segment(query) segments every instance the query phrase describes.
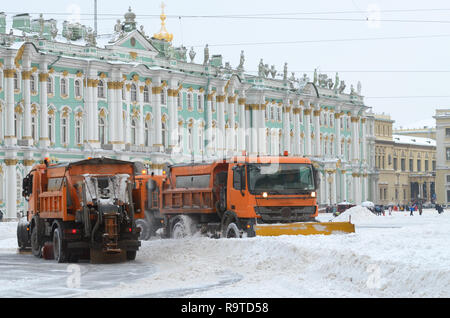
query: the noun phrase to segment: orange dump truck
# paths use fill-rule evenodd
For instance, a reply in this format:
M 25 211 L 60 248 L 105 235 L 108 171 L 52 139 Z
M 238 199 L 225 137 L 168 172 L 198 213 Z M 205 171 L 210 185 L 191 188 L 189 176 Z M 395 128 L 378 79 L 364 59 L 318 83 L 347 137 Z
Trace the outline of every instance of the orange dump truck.
M 339 232 L 347 233 L 355 231 L 352 223 L 342 222 L 318 223 L 315 218 L 319 214 L 316 199 L 316 190 L 318 186 L 317 172 L 308 158 L 294 157 L 236 157 L 228 160 L 222 160 L 209 163 L 184 164 L 168 166 L 164 171 L 164 176 L 136 176 L 138 187 L 141 191 L 136 200 L 141 206 L 136 209 L 145 210 L 146 217 L 139 221 L 142 232 L 147 234 L 141 239 L 146 239 L 153 234 L 155 230 L 162 227 L 164 236 L 173 238 L 186 236 L 197 230 L 215 237 L 251 237 L 256 236 L 292 234 L 331 234 Z
M 134 260 L 140 245 L 139 232 L 135 225 L 135 219 L 143 217 L 134 211 L 133 198 L 132 194 L 134 181 L 135 167 L 132 162 L 103 158 L 94 158 L 71 163 L 55 164 L 39 164 L 34 166 L 31 171 L 23 180 L 23 195 L 28 201 L 27 219 L 22 219 L 18 225 L 17 234 L 19 248 L 31 247 L 32 252 L 35 256 L 40 257 L 46 254 L 51 255 L 59 262 L 76 261 L 81 256 L 89 255 L 91 259 L 112 256 L 123 259 Z M 48 245 L 51 250 L 46 252 Z

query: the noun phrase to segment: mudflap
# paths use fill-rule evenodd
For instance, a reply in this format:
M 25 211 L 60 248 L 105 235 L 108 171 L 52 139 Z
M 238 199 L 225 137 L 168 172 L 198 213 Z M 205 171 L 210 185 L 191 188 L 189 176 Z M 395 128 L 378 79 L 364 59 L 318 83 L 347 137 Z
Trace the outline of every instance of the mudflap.
M 126 262 L 127 260 L 126 254 L 126 250 L 123 249 L 118 252 L 110 253 L 106 252 L 101 249 L 90 248 L 90 262 L 93 264 L 108 264 Z
M 347 222 L 298 222 L 300 223 L 280 224 L 258 224 L 255 228 L 256 236 L 269 236 L 292 235 L 329 235 L 336 234 L 355 233 L 355 227 L 353 223 Z

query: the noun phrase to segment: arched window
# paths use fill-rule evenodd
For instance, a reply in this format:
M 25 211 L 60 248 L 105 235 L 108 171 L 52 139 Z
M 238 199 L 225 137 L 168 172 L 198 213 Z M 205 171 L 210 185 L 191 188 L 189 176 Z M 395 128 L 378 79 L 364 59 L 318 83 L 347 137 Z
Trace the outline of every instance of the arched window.
M 105 98 L 105 88 L 104 83 L 101 79 L 98 83 L 98 88 L 97 86 L 98 92 L 98 98 Z
M 15 137 L 18 139 L 22 138 L 21 137 L 21 118 L 20 114 L 16 113 L 14 115 L 14 127 Z
M 132 141 L 130 141 L 132 145 L 135 145 L 137 140 L 136 135 L 137 131 L 136 126 L 136 121 L 137 120 L 133 119 L 131 121 L 131 137 L 130 135 L 131 140 Z
M 68 117 L 62 117 L 61 120 L 61 143 L 64 145 L 68 145 L 69 141 L 69 132 Z
M 150 101 L 149 87 L 148 86 L 144 86 L 143 94 L 143 98 L 145 103 L 149 103 Z
M 77 118 L 75 121 L 75 141 L 77 145 L 81 145 L 82 143 L 82 122 L 81 118 Z
M 47 93 L 49 94 L 53 94 L 54 90 L 53 92 L 53 79 L 49 76 L 47 79 Z
M 67 82 L 65 78 L 62 78 L 60 81 L 60 95 L 63 96 L 67 96 Z
M 131 84 L 130 93 L 131 91 L 131 102 L 136 102 L 137 100 L 137 89 L 135 84 L 133 84 L 135 83 Z
M 75 96 L 76 98 L 80 98 L 82 97 L 81 88 L 81 82 L 80 80 L 76 80 L 74 84 L 74 88 Z
M 31 136 L 34 142 L 38 141 L 37 140 L 38 135 L 37 132 L 37 117 L 36 115 L 32 115 L 31 120 L 31 132 L 32 136 Z
M 106 134 L 105 119 L 102 117 L 99 118 L 98 128 L 99 132 L 98 131 L 99 140 L 101 144 L 105 144 L 106 142 Z
M 203 153 L 204 149 L 204 128 L 203 124 L 201 124 L 199 125 L 198 134 L 198 144 L 199 152 L 202 153 Z
M 48 118 L 48 137 L 51 143 L 54 143 L 54 137 L 55 139 L 54 132 L 54 117 L 51 115 L 49 115 Z

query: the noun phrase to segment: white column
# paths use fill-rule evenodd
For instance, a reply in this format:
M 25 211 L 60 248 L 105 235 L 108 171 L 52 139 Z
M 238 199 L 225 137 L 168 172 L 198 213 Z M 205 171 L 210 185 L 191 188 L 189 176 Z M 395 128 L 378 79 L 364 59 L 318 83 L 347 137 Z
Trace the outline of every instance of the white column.
M 14 121 L 15 106 L 14 97 L 14 76 L 17 71 L 14 67 L 12 63 L 7 63 L 12 65 L 10 65 L 3 71 L 5 80 L 5 141 L 6 146 L 13 146 L 17 144 L 17 137 L 15 136 Z
M 300 121 L 300 116 L 301 108 L 295 108 L 293 109 L 293 113 L 294 119 L 293 117 L 294 125 L 294 149 L 292 149 L 294 155 L 299 156 L 301 155 L 301 140 Z
M 107 90 L 108 88 L 107 95 L 108 109 L 109 117 L 108 115 L 109 129 L 109 141 L 112 145 L 113 143 L 113 148 L 114 150 L 114 145 L 117 140 L 118 127 L 116 126 L 117 124 L 117 116 L 122 115 L 120 114 L 119 114 L 116 108 L 116 98 L 117 98 L 116 94 L 117 86 L 116 82 L 110 80 L 107 84 Z
M 358 157 L 359 151 L 359 141 L 358 124 L 359 118 L 357 117 L 352 116 L 351 119 L 351 123 L 352 143 L 352 159 L 353 161 L 357 161 L 359 156 Z
M 27 145 L 31 145 L 32 141 L 31 122 L 31 90 L 30 81 L 32 72 L 30 68 L 26 67 L 22 72 L 22 81 L 23 79 L 22 88 L 23 96 L 24 110 L 23 135 L 22 139 L 26 141 Z
M 247 120 L 246 115 L 245 104 L 246 100 L 242 92 L 238 100 L 239 125 L 238 136 L 238 145 L 239 155 L 241 155 L 246 149 L 246 124 Z
M 251 133 L 251 155 L 257 155 L 258 153 L 258 136 L 259 132 L 258 125 L 258 120 L 259 120 L 258 116 L 259 110 L 258 112 L 259 104 L 252 104 L 251 107 L 252 118 Z
M 340 118 L 342 114 L 343 113 L 335 113 L 334 116 L 334 125 L 336 133 L 336 144 L 335 142 L 336 148 L 336 157 L 339 158 L 342 156 L 341 149 L 341 137 Z
M 235 153 L 236 146 L 235 143 L 235 133 L 236 135 L 235 126 L 235 110 L 236 96 L 229 96 L 228 99 L 228 103 L 229 115 L 228 115 L 230 126 L 228 131 L 227 138 L 229 142 L 228 143 L 227 152 Z M 234 91 L 233 88 L 232 91 Z
M 213 101 L 214 93 L 210 92 L 210 88 L 208 88 L 209 92 L 207 96 L 207 103 L 206 107 L 207 117 L 207 128 L 206 132 L 207 146 L 206 152 L 208 157 L 213 155 L 214 153 L 214 146 L 212 138 L 213 136 L 213 126 L 212 117 L 213 119 L 212 113 Z M 217 137 L 216 140 L 217 142 Z
M 314 117 L 313 119 L 314 121 L 314 135 L 315 151 L 314 155 L 317 156 L 321 156 L 320 137 L 320 114 L 321 110 L 318 108 L 319 109 L 315 109 L 313 113 Z
M 39 144 L 41 148 L 47 148 L 50 144 L 48 128 L 48 99 L 47 82 L 49 75 L 47 71 L 47 67 L 48 67 L 46 62 L 42 62 L 40 65 L 39 81 L 40 91 L 40 133 Z
M 264 98 L 263 97 L 261 103 L 259 106 L 259 110 L 257 111 L 258 115 L 258 143 L 259 141 L 258 148 L 258 153 L 261 155 L 265 155 L 267 154 L 266 143 L 266 139 L 267 137 L 265 132 L 266 130 L 265 122 L 266 124 L 265 117 L 267 103 L 264 102 Z
M 283 151 L 281 152 L 287 151 L 290 155 L 292 150 L 290 148 L 290 137 L 291 139 L 290 132 L 290 111 L 291 107 L 288 100 L 284 100 L 283 111 Z
M 173 80 L 169 80 L 168 99 L 169 124 L 169 148 L 173 148 L 176 147 L 178 140 L 178 108 L 176 104 L 177 97 L 178 95 L 178 91 L 176 86 L 177 82 Z M 207 115 L 210 116 L 210 112 L 209 105 L 207 105 Z M 209 118 L 207 125 L 209 131 L 212 123 L 212 122 L 209 122 Z M 212 121 L 212 115 L 210 120 Z
M 361 137 L 362 145 L 362 151 L 361 160 L 364 162 L 368 163 L 367 153 L 367 149 L 366 132 L 366 118 L 362 118 L 361 121 L 362 139 Z
M 154 143 L 153 145 L 154 151 L 159 152 L 162 150 L 162 124 L 161 101 L 161 91 L 162 93 L 161 79 L 157 77 L 154 81 L 154 85 L 152 88 L 152 97 L 153 103 L 152 103 L 154 118 Z
M 225 125 L 225 95 L 222 94 L 224 93 L 220 93 L 220 95 L 216 96 L 217 108 L 217 112 L 218 126 L 216 138 L 217 142 L 217 152 L 219 156 L 219 158 L 223 158 L 223 157 L 225 153 L 225 142 L 226 138 Z
M 332 187 L 331 191 L 332 195 L 332 204 L 337 204 L 337 172 L 333 172 L 331 176 L 332 176 Z
M 306 156 L 310 156 L 313 155 L 312 152 L 311 141 L 312 143 L 311 132 L 311 125 L 310 120 L 311 112 L 311 108 L 305 108 L 304 111 L 304 120 L 305 140 L 305 148 Z
M 18 161 L 17 159 L 5 159 L 6 169 L 6 219 L 13 219 L 17 217 L 17 185 L 18 179 L 17 181 L 16 165 Z
M 141 86 L 140 84 L 137 88 L 137 102 L 139 109 L 139 117 L 137 131 L 137 142 L 136 144 L 142 147 L 143 147 L 145 143 L 144 134 L 144 119 L 143 98 L 143 94 L 145 86 Z

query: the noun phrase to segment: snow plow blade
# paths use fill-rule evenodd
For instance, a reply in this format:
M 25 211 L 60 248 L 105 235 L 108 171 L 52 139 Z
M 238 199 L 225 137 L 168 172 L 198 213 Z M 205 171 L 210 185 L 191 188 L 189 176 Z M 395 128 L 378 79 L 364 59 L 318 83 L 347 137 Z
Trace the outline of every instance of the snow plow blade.
M 302 223 L 278 224 L 261 224 L 256 226 L 256 236 L 269 236 L 292 235 L 326 235 L 348 233 L 355 233 L 355 227 L 353 223 L 347 222 L 314 222 L 308 223 L 304 222 Z

